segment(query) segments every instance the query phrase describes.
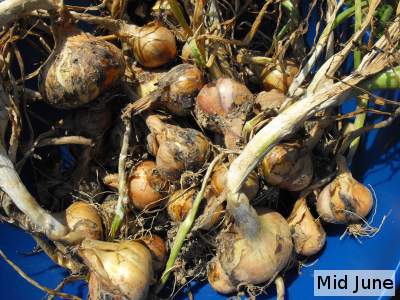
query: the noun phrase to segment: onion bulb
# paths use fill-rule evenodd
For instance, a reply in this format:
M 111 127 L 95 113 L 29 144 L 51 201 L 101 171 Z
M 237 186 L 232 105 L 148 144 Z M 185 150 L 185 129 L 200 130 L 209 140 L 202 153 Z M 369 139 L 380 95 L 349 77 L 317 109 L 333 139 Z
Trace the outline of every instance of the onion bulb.
M 119 243 L 102 242 L 93 240 L 84 240 L 77 252 L 81 257 L 90 270 L 89 293 L 91 299 L 119 299 L 142 300 L 147 298 L 150 283 L 153 271 L 152 264 L 152 258 L 150 252 L 145 246 L 140 243 L 132 241 L 126 241 Z
M 180 179 L 183 173 L 189 171 L 194 173 L 200 170 L 206 161 L 209 151 L 209 145 L 205 136 L 198 131 L 190 128 L 182 128 L 178 126 L 163 123 L 153 112 L 147 112 L 146 114 L 142 114 L 146 121 L 147 125 L 154 136 L 159 146 L 156 155 L 157 169 L 164 179 L 173 182 L 179 182 Z M 154 149 L 157 147 L 151 147 Z
M 225 137 L 225 146 L 230 149 L 236 149 L 240 142 L 242 130 L 247 114 L 251 111 L 253 104 L 253 96 L 245 85 L 231 78 L 223 78 L 212 81 L 202 88 L 197 98 L 195 109 L 196 116 L 202 126 L 215 132 L 222 132 Z
M 38 80 L 39 86 L 39 90 L 44 100 L 50 105 L 57 108 L 64 108 L 68 109 L 81 106 L 93 100 L 99 95 L 113 86 L 120 78 L 124 74 L 125 66 L 122 51 L 110 43 L 106 42 L 80 30 L 66 7 L 62 7 L 60 10 L 52 12 L 51 17 L 52 21 L 51 26 L 55 40 L 55 48 L 47 60 L 40 69 Z
M 291 191 L 298 191 L 306 187 L 310 184 L 313 174 L 313 168 L 311 154 L 308 147 L 301 147 L 287 144 L 281 143 L 278 144 L 267 154 L 259 165 L 259 170 L 261 175 L 266 181 L 283 189 Z
M 102 221 L 100 215 L 95 207 L 87 202 L 80 201 L 72 204 L 66 209 L 65 216 L 66 224 L 69 229 L 74 231 L 80 234 L 85 237 L 97 240 L 103 239 L 103 234 Z
M 171 31 L 165 27 L 154 25 L 156 26 L 145 26 L 138 28 L 134 36 L 129 41 L 133 49 L 134 56 L 139 63 L 145 67 L 150 68 L 158 67 L 170 62 L 176 57 L 177 51 L 175 37 Z
M 326 235 L 324 230 L 319 220 L 315 220 L 310 211 L 306 203 L 306 198 L 301 198 L 297 200 L 291 213 L 287 220 L 292 233 L 294 244 L 294 249 L 296 253 L 301 255 L 308 256 L 314 255 L 316 253 L 321 250 L 325 243 Z
M 217 291 L 222 294 L 227 294 L 236 291 L 236 287 L 238 283 L 239 282 L 232 282 L 232 281 L 223 269 L 219 260 L 216 256 L 207 264 L 208 281 L 213 289 Z
M 180 222 L 184 220 L 191 209 L 192 209 L 194 201 L 198 192 L 197 188 L 193 187 L 189 189 L 180 189 L 172 194 L 167 204 L 167 210 L 168 214 L 172 220 L 176 222 Z
M 211 187 L 214 193 L 218 196 L 222 193 L 225 188 L 225 183 L 226 173 L 228 172 L 229 164 L 230 163 L 226 163 L 217 167 L 214 172 L 211 179 Z M 246 181 L 242 186 L 242 190 L 249 200 L 251 200 L 257 195 L 259 188 L 259 178 L 256 172 L 254 170 L 248 177 Z
M 161 177 L 158 173 L 156 169 L 156 163 L 149 160 L 145 160 L 136 165 L 129 175 L 128 182 L 128 196 L 130 201 L 136 209 L 142 210 L 151 208 L 160 203 L 160 200 L 165 197 L 168 184 Z
M 139 113 L 145 110 L 152 109 L 156 106 L 160 105 L 176 115 L 183 116 L 190 115 L 194 107 L 194 102 L 199 92 L 206 83 L 205 79 L 201 71 L 193 65 L 187 64 L 181 64 L 176 66 L 166 73 L 157 77 L 157 81 L 158 89 L 143 97 L 129 106 L 130 113 Z
M 220 242 L 217 250 L 218 258 L 223 269 L 229 278 L 231 282 L 235 282 L 251 284 L 257 284 L 262 283 L 270 279 L 285 267 L 291 257 L 293 245 L 291 231 L 286 221 L 279 213 L 267 208 L 257 208 L 255 218 L 257 229 L 252 231 L 258 233 L 254 236 L 250 235 L 246 235 L 246 231 L 242 225 L 235 221 L 231 225 L 228 231 L 222 231 L 218 238 Z
M 155 235 L 151 234 L 153 235 L 148 235 L 144 236 L 137 240 L 137 242 L 141 243 L 147 247 L 150 251 L 152 256 L 153 262 L 153 269 L 155 273 L 158 273 L 164 270 L 168 259 L 168 251 L 167 246 L 163 240 L 159 237 Z
M 288 59 L 284 59 L 283 62 L 284 71 L 280 70 L 280 67 L 276 66 L 268 66 L 264 68 L 261 74 L 262 85 L 266 91 L 271 91 L 269 90 L 275 89 L 284 94 L 286 94 L 290 86 L 299 70 L 299 66 L 294 60 Z
M 372 208 L 373 204 L 373 197 L 368 188 L 354 179 L 350 171 L 347 167 L 347 162 L 345 157 L 339 155 L 337 160 L 338 164 L 338 176 L 322 190 L 317 199 L 317 211 L 322 219 L 330 223 L 344 224 L 358 221 L 368 215 Z

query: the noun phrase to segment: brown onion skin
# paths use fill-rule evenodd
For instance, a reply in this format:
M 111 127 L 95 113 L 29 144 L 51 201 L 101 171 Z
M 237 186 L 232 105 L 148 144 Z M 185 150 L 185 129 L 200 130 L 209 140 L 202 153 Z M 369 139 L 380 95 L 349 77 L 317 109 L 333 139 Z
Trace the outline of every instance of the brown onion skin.
M 101 218 L 95 206 L 92 205 L 87 202 L 81 201 L 71 204 L 66 210 L 66 215 L 65 219 L 68 228 L 88 238 L 99 240 L 103 239 L 103 231 Z
M 211 187 L 214 193 L 219 196 L 225 188 L 225 177 L 229 167 L 229 163 L 220 166 L 216 168 L 211 178 Z M 243 192 L 250 201 L 257 195 L 259 188 L 259 177 L 255 171 L 253 171 L 248 178 L 241 188 Z
M 314 219 L 307 205 L 305 198 L 301 198 L 297 200 L 292 211 L 290 215 L 287 219 L 287 221 L 292 233 L 294 245 L 294 249 L 296 253 L 305 256 L 310 256 L 315 254 L 321 250 L 325 243 L 326 239 L 326 234 L 323 228 L 319 219 Z
M 198 131 L 190 128 L 184 129 L 173 125 L 165 124 L 162 130 L 163 140 L 159 145 L 156 158 L 157 168 L 163 178 L 172 182 L 179 182 L 182 174 L 187 171 L 196 172 L 205 164 L 209 151 L 209 145 L 207 139 Z
M 194 108 L 194 102 L 199 92 L 205 84 L 206 81 L 201 71 L 193 65 L 187 64 L 181 64 L 174 67 L 166 73 L 157 77 L 157 86 L 159 87 L 129 106 L 129 113 L 134 114 L 140 113 L 144 111 L 149 110 L 161 105 L 172 113 L 179 116 L 187 116 L 191 114 Z
M 339 156 L 338 159 L 338 176 L 322 190 L 317 199 L 317 212 L 322 219 L 327 222 L 337 224 L 346 224 L 358 221 L 368 215 L 372 209 L 373 205 L 373 198 L 372 194 L 368 188 L 353 178 L 351 173 L 347 166 L 346 158 Z
M 280 188 L 291 191 L 298 191 L 308 186 L 311 182 L 313 174 L 313 168 L 311 154 L 307 147 L 301 148 L 300 147 L 282 143 L 276 145 L 265 157 L 259 165 L 259 172 L 263 179 L 270 183 L 279 187 Z
M 277 67 L 266 67 L 261 74 L 263 88 L 267 91 L 271 91 L 273 88 L 284 94 L 286 94 L 290 86 L 294 79 L 294 76 L 298 73 L 299 69 L 298 64 L 294 60 L 288 59 L 284 59 L 283 62 L 284 71 L 290 75 L 288 76 L 279 71 L 278 71 Z
M 130 201 L 136 209 L 142 210 L 151 208 L 159 204 L 161 199 L 166 196 L 165 190 L 167 190 L 167 183 L 157 174 L 156 170 L 157 164 L 153 161 L 146 160 L 141 162 L 135 166 L 134 170 L 130 174 L 128 180 L 128 196 Z
M 178 222 L 182 222 L 186 217 L 190 210 L 192 209 L 195 198 L 198 191 L 196 188 L 192 188 L 188 190 L 184 189 L 181 189 L 172 194 L 167 204 L 167 210 L 169 215 L 173 221 Z
M 147 235 L 140 238 L 137 242 L 141 243 L 147 247 L 149 249 L 153 259 L 153 269 L 155 273 L 158 273 L 164 271 L 168 258 L 168 251 L 167 246 L 163 240 L 164 239 L 162 239 L 156 235 L 152 234 L 153 235 Z
M 52 17 L 52 28 L 56 41 L 56 46 L 49 58 L 41 67 L 38 78 L 39 90 L 44 100 L 50 105 L 57 108 L 69 109 L 85 105 L 110 88 L 121 78 L 124 73 L 125 67 L 124 58 L 121 50 L 110 43 L 99 39 L 77 28 L 73 18 L 65 7 L 58 13 L 54 13 Z
M 160 79 L 161 82 L 164 87 L 161 90 L 160 104 L 166 107 L 171 112 L 179 116 L 186 116 L 190 115 L 194 107 L 195 98 L 206 83 L 206 81 L 201 71 L 194 66 L 187 64 L 182 64 L 173 68 Z
M 157 26 L 144 26 L 139 29 L 138 30 L 132 46 L 136 60 L 143 66 L 149 68 L 154 68 L 159 67 L 174 60 L 177 54 L 177 50 L 175 38 L 171 31 L 164 27 L 155 25 Z

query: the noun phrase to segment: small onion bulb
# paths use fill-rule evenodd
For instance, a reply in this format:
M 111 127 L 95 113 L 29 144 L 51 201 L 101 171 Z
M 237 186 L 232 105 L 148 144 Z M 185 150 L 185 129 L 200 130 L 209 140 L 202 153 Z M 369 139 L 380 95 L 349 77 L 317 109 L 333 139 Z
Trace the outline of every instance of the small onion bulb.
M 222 193 L 225 188 L 225 183 L 226 173 L 228 172 L 229 164 L 230 163 L 226 163 L 217 167 L 214 172 L 211 179 L 211 187 L 213 192 L 218 196 Z M 257 195 L 259 188 L 259 177 L 255 171 L 251 172 L 246 181 L 243 185 L 241 189 L 248 199 L 251 200 Z
M 260 174 L 266 181 L 283 189 L 291 191 L 298 191 L 308 186 L 311 182 L 313 174 L 313 168 L 311 154 L 308 147 L 299 148 L 299 147 L 281 143 L 276 145 L 265 157 L 259 165 Z
M 261 76 L 262 84 L 265 90 L 268 91 L 275 89 L 284 94 L 286 94 L 290 86 L 299 70 L 298 64 L 294 60 L 288 59 L 283 60 L 284 73 L 279 70 L 277 66 L 268 66 L 262 71 Z
M 85 237 L 97 240 L 103 239 L 103 231 L 101 218 L 95 206 L 83 201 L 81 201 L 72 203 L 66 210 L 65 215 L 66 224 L 69 229 L 74 231 L 80 234 Z
M 296 252 L 301 255 L 308 256 L 314 255 L 316 253 L 321 250 L 325 243 L 326 239 L 326 234 L 319 220 L 315 220 L 310 211 L 306 203 L 305 198 L 301 198 L 297 200 L 291 213 L 287 220 L 287 221 L 292 232 L 294 244 L 294 248 Z
M 155 273 L 158 273 L 164 271 L 168 258 L 168 251 L 166 243 L 159 237 L 155 235 L 151 234 L 153 235 L 147 235 L 140 238 L 137 242 L 141 243 L 147 247 L 150 251 L 152 256 L 153 262 L 153 269 Z
M 165 196 L 167 188 L 167 184 L 159 175 L 156 170 L 156 163 L 152 161 L 147 160 L 141 162 L 135 166 L 133 171 L 130 174 L 128 180 L 128 196 L 130 201 L 136 209 L 142 210 L 151 208 L 160 203 L 161 199 Z
M 346 158 L 342 156 L 338 156 L 338 176 L 322 190 L 317 199 L 317 211 L 322 219 L 330 223 L 345 224 L 358 221 L 367 216 L 372 209 L 373 205 L 373 197 L 368 188 L 354 179 L 350 171 L 347 167 L 347 163 Z

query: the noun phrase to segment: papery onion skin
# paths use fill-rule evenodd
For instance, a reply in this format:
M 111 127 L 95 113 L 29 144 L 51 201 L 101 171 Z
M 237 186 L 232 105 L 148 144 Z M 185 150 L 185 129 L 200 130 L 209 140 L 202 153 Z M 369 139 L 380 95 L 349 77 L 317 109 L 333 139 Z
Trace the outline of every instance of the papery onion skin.
M 229 163 L 220 166 L 216 168 L 212 176 L 211 181 L 211 186 L 214 193 L 218 196 L 222 193 L 225 188 L 225 177 L 229 167 Z M 250 201 L 257 195 L 259 188 L 259 177 L 254 170 L 248 177 L 245 183 L 243 184 L 242 189 L 243 192 Z
M 175 38 L 172 32 L 167 28 L 160 26 L 145 26 L 138 29 L 135 37 L 130 44 L 131 44 L 134 52 L 134 56 L 141 65 L 148 68 L 156 68 L 172 61 L 177 56 L 177 50 Z
M 147 235 L 140 238 L 137 242 L 141 243 L 147 247 L 150 251 L 153 259 L 153 269 L 155 273 L 158 273 L 164 271 L 168 258 L 168 251 L 166 243 L 158 236 L 153 234 L 151 235 Z
M 72 204 L 66 209 L 65 215 L 67 227 L 72 230 L 88 238 L 95 239 L 103 239 L 103 231 L 101 218 L 95 206 L 83 201 L 79 201 Z
M 308 147 L 299 148 L 299 147 L 281 143 L 276 145 L 265 157 L 259 165 L 259 172 L 264 180 L 283 189 L 291 191 L 298 191 L 308 186 L 311 182 L 313 175 L 313 167 L 311 155 Z
M 52 28 L 53 32 L 56 37 L 56 46 L 49 58 L 41 67 L 38 78 L 39 90 L 44 100 L 50 105 L 57 108 L 69 109 L 85 105 L 110 88 L 119 80 L 124 73 L 125 67 L 124 58 L 120 49 L 110 43 L 97 38 L 77 28 L 74 19 L 65 7 L 58 15 L 56 12 L 52 19 Z
M 239 282 L 233 283 L 229 277 L 223 269 L 217 257 L 215 257 L 208 263 L 207 267 L 208 275 L 208 281 L 213 289 L 222 294 L 228 294 L 233 292 L 236 291 L 236 287 L 238 283 Z
M 283 59 L 283 65 L 285 73 L 289 74 L 289 76 L 280 71 L 274 66 L 272 67 L 268 66 L 262 71 L 261 76 L 262 84 L 265 90 L 268 91 L 275 89 L 284 94 L 288 93 L 287 92 L 289 87 L 294 80 L 294 76 L 298 73 L 299 69 L 298 65 L 294 60 L 288 59 Z
M 284 268 L 288 262 L 292 254 L 293 243 L 290 229 L 286 221 L 279 213 L 267 208 L 257 208 L 259 227 L 257 237 L 246 237 L 239 224 L 233 223 L 228 232 L 224 232 L 219 236 L 220 242 L 217 252 L 222 267 L 232 281 L 233 280 L 250 284 L 258 284 L 267 281 Z
M 305 256 L 310 256 L 315 254 L 321 250 L 325 243 L 326 239 L 326 234 L 319 220 L 314 219 L 306 203 L 305 197 L 297 200 L 291 213 L 287 220 L 292 232 L 294 244 L 294 248 L 297 254 Z
M 373 196 L 368 188 L 354 179 L 350 171 L 347 167 L 346 159 L 342 156 L 339 155 L 338 162 L 339 173 L 335 179 L 322 190 L 317 199 L 317 211 L 321 218 L 327 222 L 338 224 L 345 224 L 358 221 L 368 215 L 372 209 L 373 205 Z
M 90 295 L 92 300 L 109 299 L 118 299 L 143 300 L 147 298 L 153 270 L 152 265 L 152 258 L 150 252 L 145 246 L 140 243 L 132 241 L 126 241 L 119 243 L 114 243 L 102 242 L 91 240 L 85 240 L 77 251 L 85 263 L 89 268 L 92 275 L 97 282 L 89 284 L 89 292 L 94 294 Z
M 180 222 L 184 220 L 191 209 L 192 209 L 195 198 L 198 191 L 195 187 L 190 189 L 180 189 L 173 194 L 171 196 L 167 204 L 167 208 L 168 214 L 172 220 L 176 222 Z
M 196 172 L 205 164 L 209 151 L 209 145 L 207 139 L 198 131 L 190 128 L 184 129 L 174 125 L 164 124 L 161 135 L 164 142 L 160 143 L 156 156 L 157 168 L 163 178 L 172 182 L 179 182 L 182 174 L 187 171 Z
M 193 65 L 187 64 L 180 64 L 172 69 L 162 77 L 160 79 L 162 86 L 161 93 L 160 104 L 164 106 L 171 112 L 179 116 L 186 116 L 190 115 L 194 108 L 195 98 L 206 83 L 206 81 L 201 71 Z
M 135 208 L 140 210 L 152 208 L 161 202 L 159 201 L 166 195 L 165 191 L 169 188 L 167 184 L 160 176 L 156 170 L 157 164 L 153 161 L 147 160 L 141 162 L 135 166 L 134 170 L 130 174 L 128 180 L 128 195 L 129 199 Z

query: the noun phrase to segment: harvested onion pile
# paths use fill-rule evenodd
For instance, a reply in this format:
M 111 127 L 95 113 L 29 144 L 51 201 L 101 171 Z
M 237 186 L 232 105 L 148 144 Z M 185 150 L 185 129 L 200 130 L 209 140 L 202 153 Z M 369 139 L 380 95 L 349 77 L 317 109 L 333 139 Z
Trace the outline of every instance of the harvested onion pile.
M 283 276 L 321 253 L 326 241 L 326 231 L 334 224 L 345 224 L 347 233 L 358 239 L 374 230 L 366 221 L 372 209 L 374 200 L 369 189 L 353 177 L 347 165 L 357 149 L 357 138 L 368 131 L 386 126 L 398 115 L 398 108 L 391 111 L 391 120 L 364 127 L 360 118 L 366 113 L 365 96 L 358 99 L 358 110 L 343 116 L 336 107 L 366 91 L 397 89 L 400 72 L 398 45 L 400 37 L 398 17 L 387 23 L 385 34 L 363 56 L 356 45 L 372 22 L 374 10 L 382 8 L 377 1 L 362 7 L 365 20 L 349 42 L 333 45 L 334 33 L 328 31 L 336 17 L 335 26 L 353 15 L 356 9 L 350 7 L 344 15 L 332 3 L 326 18 L 325 30 L 311 54 L 305 53 L 307 13 L 291 2 L 239 1 L 228 5 L 219 1 L 107 1 L 82 13 L 84 7 L 68 6 L 61 1 L 32 0 L 31 6 L 23 6 L 23 1 L 0 1 L 1 48 L 0 65 L 0 122 L 1 130 L 0 167 L 1 209 L 2 219 L 31 234 L 40 247 L 56 263 L 87 281 L 90 299 L 146 299 L 162 292 L 167 295 L 172 284 L 182 287 L 193 279 L 206 280 L 217 292 L 231 296 L 244 293 L 256 296 L 275 280 L 278 297 L 284 298 Z M 356 71 L 338 80 L 342 59 L 355 51 Z M 28 75 L 24 64 L 31 51 L 38 56 L 37 70 Z M 324 49 L 326 58 L 315 72 L 309 73 Z M 76 298 L 50 290 L 51 295 Z M 32 185 L 34 177 L 36 189 L 27 190 L 24 185 Z M 20 181 L 30 173 L 32 182 Z M 388 100 L 374 99 L 378 106 Z

